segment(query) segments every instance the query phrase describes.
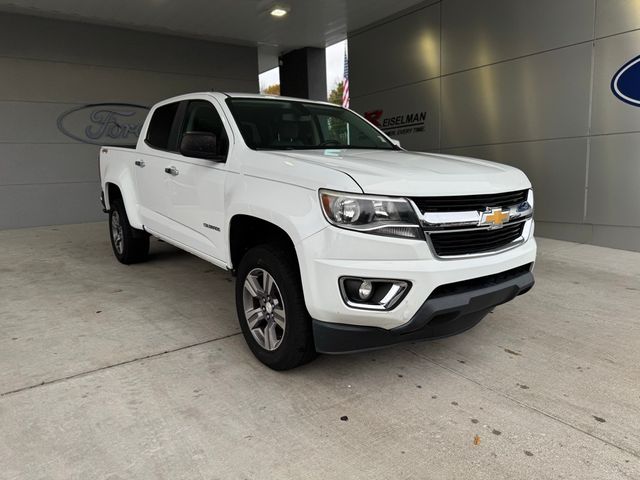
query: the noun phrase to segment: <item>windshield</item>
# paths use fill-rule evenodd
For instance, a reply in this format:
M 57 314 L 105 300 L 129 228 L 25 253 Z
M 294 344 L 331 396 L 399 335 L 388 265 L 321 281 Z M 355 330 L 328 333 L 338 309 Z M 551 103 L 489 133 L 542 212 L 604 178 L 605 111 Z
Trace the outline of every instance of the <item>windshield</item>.
M 228 98 L 227 103 L 232 113 L 246 143 L 250 148 L 258 150 L 280 150 L 328 148 L 335 149 L 381 149 L 390 150 L 396 148 L 383 135 L 367 122 L 347 109 L 327 105 L 285 100 L 244 98 Z

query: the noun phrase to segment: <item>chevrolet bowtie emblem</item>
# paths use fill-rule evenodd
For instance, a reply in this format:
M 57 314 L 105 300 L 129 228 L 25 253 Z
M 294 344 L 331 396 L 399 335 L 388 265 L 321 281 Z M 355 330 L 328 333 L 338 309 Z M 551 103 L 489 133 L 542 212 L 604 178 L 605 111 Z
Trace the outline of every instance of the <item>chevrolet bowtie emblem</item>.
M 479 222 L 479 226 L 488 226 L 492 229 L 501 228 L 505 223 L 509 221 L 510 215 L 509 209 L 505 211 L 501 208 L 487 208 L 486 212 L 482 212 L 481 217 Z

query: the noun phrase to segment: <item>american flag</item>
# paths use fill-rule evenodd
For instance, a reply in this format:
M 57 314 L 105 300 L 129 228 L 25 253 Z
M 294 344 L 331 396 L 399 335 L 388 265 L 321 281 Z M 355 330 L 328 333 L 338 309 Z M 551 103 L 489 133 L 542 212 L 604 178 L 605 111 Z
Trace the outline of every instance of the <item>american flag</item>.
M 344 59 L 343 88 L 342 103 L 342 107 L 349 108 L 350 101 L 349 100 L 349 82 L 348 63 L 348 59 L 346 45 L 345 47 Z

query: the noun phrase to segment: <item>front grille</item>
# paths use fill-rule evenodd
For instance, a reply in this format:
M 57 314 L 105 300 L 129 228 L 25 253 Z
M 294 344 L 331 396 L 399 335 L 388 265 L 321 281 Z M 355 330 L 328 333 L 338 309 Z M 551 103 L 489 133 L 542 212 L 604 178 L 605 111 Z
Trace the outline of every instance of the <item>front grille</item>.
M 521 204 L 527 200 L 528 194 L 528 190 L 521 190 L 521 191 L 493 194 L 458 196 L 416 197 L 412 198 L 418 208 L 423 213 L 432 212 L 482 211 L 485 211 L 487 207 L 508 207 Z
M 451 232 L 442 231 L 437 233 L 431 232 L 429 236 L 436 254 L 439 256 L 451 256 L 483 253 L 497 250 L 507 245 L 521 237 L 524 227 L 525 222 L 521 222 L 511 225 L 506 225 L 502 228 L 493 230 L 482 229 L 473 229 Z

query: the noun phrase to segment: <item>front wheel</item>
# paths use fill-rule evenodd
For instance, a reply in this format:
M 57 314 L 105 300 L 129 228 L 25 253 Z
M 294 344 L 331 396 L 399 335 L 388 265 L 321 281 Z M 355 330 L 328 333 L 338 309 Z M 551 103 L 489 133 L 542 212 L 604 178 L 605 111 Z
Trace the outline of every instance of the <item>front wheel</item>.
M 308 362 L 316 356 L 312 334 L 311 321 L 305 305 L 298 268 L 292 253 L 273 245 L 257 246 L 248 251 L 240 262 L 236 283 L 236 303 L 239 321 L 245 339 L 253 353 L 262 363 L 275 370 L 287 370 Z

